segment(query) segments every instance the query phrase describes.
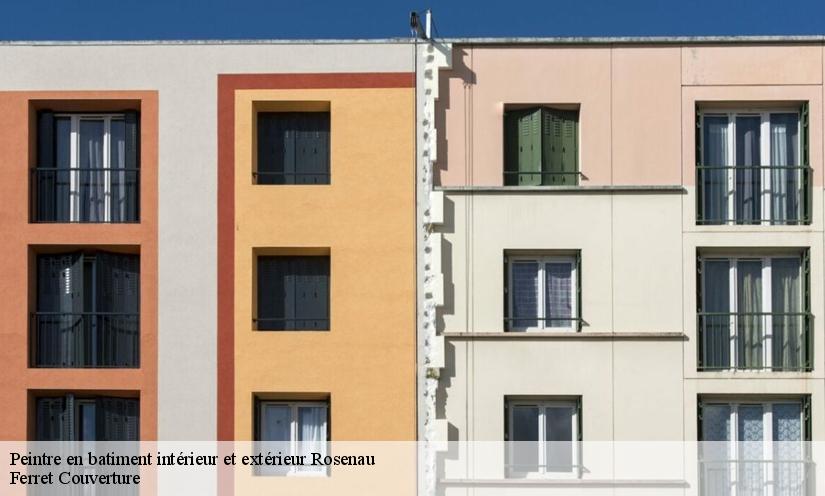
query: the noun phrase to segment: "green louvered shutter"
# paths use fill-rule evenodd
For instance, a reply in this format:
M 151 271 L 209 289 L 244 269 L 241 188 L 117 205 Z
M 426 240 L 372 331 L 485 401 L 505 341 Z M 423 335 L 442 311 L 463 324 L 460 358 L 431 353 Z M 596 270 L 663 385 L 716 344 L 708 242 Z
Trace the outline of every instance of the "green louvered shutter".
M 542 163 L 545 174 L 543 184 L 550 185 L 578 185 L 578 132 L 578 112 L 544 108 L 542 112 Z
M 516 184 L 520 186 L 533 186 L 542 184 L 541 135 L 541 121 L 542 113 L 541 109 L 530 109 L 517 119 L 517 179 Z

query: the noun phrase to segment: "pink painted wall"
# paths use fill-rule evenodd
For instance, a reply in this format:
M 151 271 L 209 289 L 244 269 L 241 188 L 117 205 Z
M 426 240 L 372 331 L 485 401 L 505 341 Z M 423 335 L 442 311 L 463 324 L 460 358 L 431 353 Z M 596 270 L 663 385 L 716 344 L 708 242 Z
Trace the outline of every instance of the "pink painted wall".
M 505 104 L 574 104 L 580 107 L 580 167 L 584 176 L 581 185 L 691 185 L 694 181 L 694 105 L 706 101 L 811 102 L 811 166 L 821 168 L 823 71 L 821 46 L 786 45 L 782 46 L 752 46 L 736 45 L 714 46 L 641 45 L 609 46 L 455 46 L 451 71 L 442 71 L 437 105 L 438 151 L 435 183 L 445 186 L 502 186 L 503 154 L 503 117 Z M 815 177 L 816 184 L 821 184 L 818 171 Z

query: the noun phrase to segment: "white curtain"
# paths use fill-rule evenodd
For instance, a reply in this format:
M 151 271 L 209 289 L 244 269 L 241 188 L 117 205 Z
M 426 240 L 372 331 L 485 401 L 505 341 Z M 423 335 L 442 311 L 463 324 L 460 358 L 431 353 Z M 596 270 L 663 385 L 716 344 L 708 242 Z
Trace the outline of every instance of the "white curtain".
M 311 453 L 326 454 L 326 434 L 325 423 L 327 415 L 325 407 L 319 406 L 302 406 L 298 408 L 298 454 L 307 456 L 307 463 L 311 462 L 312 457 Z M 323 467 L 309 467 L 305 470 L 310 470 L 323 471 Z
M 803 334 L 805 323 L 799 312 L 801 312 L 801 263 L 799 258 L 772 258 L 771 282 L 773 323 L 772 356 L 774 368 L 797 369 L 803 365 Z
M 738 452 L 739 458 L 738 470 L 740 494 L 752 495 L 764 494 L 764 467 L 761 461 L 764 456 L 764 444 L 763 405 L 740 405 L 738 409 L 738 430 L 739 448 Z
M 550 328 L 569 328 L 572 324 L 572 264 L 568 262 L 560 263 L 547 263 L 545 266 L 546 289 L 545 290 L 546 326 Z
M 110 215 L 111 220 L 116 222 L 127 219 L 128 205 L 129 200 L 127 196 L 127 184 L 132 179 L 127 175 L 133 173 L 122 171 L 126 167 L 125 146 L 125 121 L 113 118 L 110 125 L 110 166 L 112 170 L 111 175 L 110 186 L 111 190 L 110 195 L 111 200 Z
M 760 170 L 752 168 L 761 166 L 760 145 L 761 138 L 760 134 L 761 118 L 757 116 L 738 116 L 736 120 L 736 167 L 734 192 L 735 202 L 735 218 L 738 223 L 755 223 L 761 220 L 761 177 Z
M 778 403 L 773 405 L 773 450 L 775 463 L 774 468 L 775 494 L 782 495 L 804 495 L 804 482 L 805 466 L 798 461 L 803 460 L 802 443 L 803 439 L 802 408 L 800 403 Z
M 79 169 L 80 182 L 79 186 L 80 198 L 80 221 L 101 222 L 105 220 L 105 179 L 103 167 L 104 120 L 97 120 L 81 119 L 79 125 Z
M 780 223 L 799 219 L 799 187 L 800 183 L 798 170 L 776 168 L 772 170 L 771 187 L 771 202 L 773 222 Z M 772 115 L 770 124 L 771 165 L 775 167 L 784 166 L 798 166 L 798 119 L 797 114 L 777 113 Z

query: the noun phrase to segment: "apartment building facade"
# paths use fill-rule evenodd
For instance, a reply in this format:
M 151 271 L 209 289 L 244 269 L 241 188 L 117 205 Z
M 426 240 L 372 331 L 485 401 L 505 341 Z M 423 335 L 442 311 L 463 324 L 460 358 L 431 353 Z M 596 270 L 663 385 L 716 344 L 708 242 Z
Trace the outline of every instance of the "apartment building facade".
M 819 468 L 804 451 L 825 432 L 825 366 L 822 336 L 823 293 L 823 39 L 718 39 L 468 40 L 265 42 L 1 43 L 0 76 L 0 253 L 0 336 L 5 346 L 0 351 L 0 440 L 272 441 L 297 451 L 299 442 L 432 441 L 445 451 L 423 448 L 414 472 L 388 475 L 379 487 L 443 494 L 507 494 L 542 490 L 666 494 L 814 494 Z M 683 457 L 656 472 L 626 475 L 620 443 L 674 443 L 682 448 L 698 441 L 722 443 L 722 454 Z M 326 493 L 338 482 L 330 477 L 221 477 L 220 482 L 240 494 L 274 489 Z M 291 468 L 267 476 L 313 475 Z
M 432 463 L 446 494 L 526 494 L 539 488 L 567 494 L 597 494 L 606 490 L 632 494 L 811 494 L 818 470 L 803 453 L 822 438 L 824 382 L 820 314 L 823 310 L 822 150 L 823 74 L 821 43 L 787 40 L 458 40 L 440 47 L 433 115 L 436 136 L 430 144 L 433 159 L 419 158 L 434 179 L 425 197 L 437 219 L 422 224 L 435 260 L 426 292 L 433 296 L 434 315 L 421 318 L 434 365 L 427 374 L 435 390 L 429 437 L 449 442 Z M 642 464 L 665 460 L 668 441 L 695 453 L 691 461 L 681 452 L 659 470 L 642 475 L 629 459 L 645 451 L 654 455 Z M 702 453 L 697 441 L 722 445 L 721 451 Z

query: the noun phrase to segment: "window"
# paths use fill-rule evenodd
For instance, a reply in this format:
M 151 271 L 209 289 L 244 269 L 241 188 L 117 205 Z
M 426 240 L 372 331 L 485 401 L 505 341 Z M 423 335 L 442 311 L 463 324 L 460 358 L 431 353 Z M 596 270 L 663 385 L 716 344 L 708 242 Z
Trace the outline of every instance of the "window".
M 258 299 L 257 330 L 329 330 L 330 318 L 329 305 L 330 264 L 328 256 L 259 256 L 258 261 Z
M 699 362 L 700 370 L 748 369 L 811 370 L 811 320 L 809 305 L 809 267 L 807 250 L 803 255 L 767 256 L 708 256 L 700 258 L 700 291 L 698 328 Z
M 531 107 L 505 110 L 504 121 L 504 143 L 505 157 L 504 184 L 518 186 L 556 185 L 577 185 L 579 176 L 578 151 L 578 110 L 563 110 L 547 107 Z
M 306 455 L 305 466 L 270 466 L 262 467 L 258 474 L 269 475 L 326 474 L 325 467 L 314 467 L 310 465 L 312 460 L 311 453 L 321 453 L 323 457 L 327 453 L 329 402 L 294 402 L 259 400 L 257 404 L 257 441 L 266 442 L 259 448 L 265 451 L 280 452 L 286 455 L 299 456 Z
M 751 495 L 805 495 L 809 469 L 804 441 L 810 441 L 810 404 L 809 397 L 801 399 L 766 401 L 743 401 L 731 402 L 712 400 L 700 401 L 699 409 L 700 435 L 700 470 L 702 494 L 732 496 L 744 494 Z
M 559 476 L 565 474 L 574 475 L 578 474 L 579 464 L 579 442 L 581 438 L 581 400 L 515 400 L 511 399 L 506 401 L 507 419 L 506 439 L 508 447 L 508 475 L 514 477 L 525 477 L 547 475 Z
M 138 116 L 136 112 L 112 114 L 58 114 L 44 110 L 38 113 L 38 142 L 37 167 L 32 170 L 33 222 L 110 222 L 114 223 L 137 222 L 139 218 L 139 169 Z
M 807 108 L 765 111 L 704 111 L 698 115 L 697 138 L 697 181 L 699 200 L 698 222 L 702 224 L 798 224 L 809 223 L 809 205 L 810 169 L 808 165 L 807 136 Z
M 139 367 L 139 306 L 140 278 L 139 255 L 102 252 L 92 253 L 41 254 L 37 256 L 37 276 L 36 311 L 32 316 L 32 363 L 36 367 Z
M 139 400 L 131 398 L 103 397 L 85 397 L 68 394 L 62 396 L 36 398 L 36 440 L 42 441 L 139 441 Z
M 330 184 L 330 112 L 259 112 L 257 116 L 258 135 L 257 150 L 257 170 L 255 174 L 257 184 Z
M 580 256 L 561 255 L 557 256 L 541 255 L 518 255 L 510 254 L 505 256 L 506 274 L 506 311 L 505 325 L 507 331 L 566 330 L 578 330 L 580 326 Z

